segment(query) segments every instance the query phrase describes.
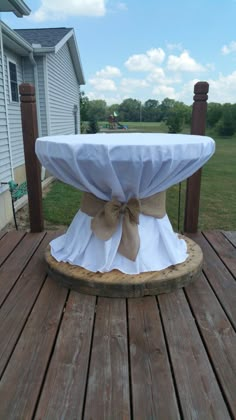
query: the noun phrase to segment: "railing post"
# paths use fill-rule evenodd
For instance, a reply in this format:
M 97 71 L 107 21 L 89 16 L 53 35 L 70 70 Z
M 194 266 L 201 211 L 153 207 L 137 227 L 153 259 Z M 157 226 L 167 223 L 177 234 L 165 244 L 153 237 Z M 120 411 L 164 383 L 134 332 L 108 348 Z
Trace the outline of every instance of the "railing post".
M 35 153 L 35 142 L 38 136 L 38 131 L 36 105 L 35 90 L 33 85 L 25 83 L 22 83 L 19 88 L 21 97 L 21 113 L 25 161 L 28 194 L 29 214 L 31 232 L 39 232 L 43 231 L 42 195 L 41 180 L 41 166 Z
M 186 199 L 185 206 L 185 210 L 184 231 L 186 232 L 193 233 L 197 232 L 198 225 L 199 211 L 200 200 L 201 178 L 201 168 L 187 180 Z M 192 112 L 191 134 L 200 135 L 205 135 L 206 122 L 207 104 L 209 85 L 207 82 L 197 82 L 194 87 L 194 100 Z

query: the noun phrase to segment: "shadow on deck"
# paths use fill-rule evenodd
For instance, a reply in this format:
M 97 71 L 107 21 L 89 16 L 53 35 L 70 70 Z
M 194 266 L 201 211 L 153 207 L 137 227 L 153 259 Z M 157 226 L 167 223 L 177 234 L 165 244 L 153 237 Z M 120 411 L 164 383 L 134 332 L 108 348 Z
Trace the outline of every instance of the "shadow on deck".
M 190 235 L 203 249 L 205 261 L 201 277 L 193 284 L 169 294 L 135 299 L 113 299 L 88 296 L 63 289 L 47 276 L 43 256 L 47 243 L 59 233 L 46 232 L 35 234 L 14 231 L 8 233 L 0 232 L 0 419 L 95 419 L 173 419 L 177 418 L 216 419 L 223 420 L 236 417 L 236 281 L 236 232 L 207 232 Z

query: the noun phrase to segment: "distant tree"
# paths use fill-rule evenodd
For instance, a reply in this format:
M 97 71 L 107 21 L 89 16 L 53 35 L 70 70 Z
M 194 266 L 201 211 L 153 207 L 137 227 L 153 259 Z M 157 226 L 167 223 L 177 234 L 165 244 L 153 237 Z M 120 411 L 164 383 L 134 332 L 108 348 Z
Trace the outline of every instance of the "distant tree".
M 152 99 L 148 99 L 144 104 L 142 109 L 143 113 L 142 111 L 143 120 L 149 122 L 160 121 L 161 116 L 160 109 L 160 105 L 158 101 L 159 100 Z
M 218 103 L 209 103 L 207 109 L 207 124 L 209 128 L 213 128 L 217 124 L 220 119 L 222 115 L 223 109 L 222 105 Z
M 175 104 L 175 100 L 173 99 L 165 98 L 162 102 L 160 106 L 160 108 L 161 120 L 165 121 L 166 120 L 168 116 Z
M 164 120 L 165 120 L 168 127 L 170 133 L 176 133 L 181 132 L 185 124 L 189 124 L 191 119 L 191 108 L 182 102 L 171 100 L 171 102 L 166 101 L 168 107 L 166 107 Z
M 80 93 L 80 116 L 81 122 L 87 121 L 88 120 L 87 111 L 88 113 L 89 100 L 88 98 L 82 90 Z
M 168 128 L 169 133 L 178 133 L 182 131 L 184 123 L 184 118 L 183 113 L 182 113 L 176 109 L 172 109 L 174 110 L 169 111 L 168 115 L 166 119 L 166 124 Z
M 87 133 L 88 134 L 94 134 L 98 132 L 99 130 L 99 126 L 97 120 L 94 118 L 93 118 L 88 122 Z
M 235 130 L 235 123 L 233 111 L 233 106 L 227 103 L 222 105 L 223 110 L 222 111 L 222 115 L 220 119 L 216 125 L 216 129 L 217 133 L 221 136 L 231 136 L 234 134 Z
M 88 106 L 87 115 L 89 121 L 95 120 L 98 121 L 104 121 L 106 120 L 107 110 L 107 106 L 106 101 L 102 100 L 93 100 L 88 102 Z
M 139 121 L 140 119 L 140 105 L 141 107 L 140 101 L 136 100 L 137 99 L 127 98 L 129 99 L 125 99 L 120 105 L 119 108 L 119 112 L 120 120 L 123 121 Z

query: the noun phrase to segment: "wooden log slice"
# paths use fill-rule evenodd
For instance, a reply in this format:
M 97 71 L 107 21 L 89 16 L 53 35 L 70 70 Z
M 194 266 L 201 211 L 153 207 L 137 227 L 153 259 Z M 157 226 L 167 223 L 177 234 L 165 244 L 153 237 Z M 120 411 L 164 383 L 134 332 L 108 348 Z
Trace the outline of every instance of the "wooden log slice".
M 200 276 L 203 260 L 203 256 L 201 248 L 192 240 L 184 236 L 180 236 L 187 242 L 188 252 L 189 256 L 185 262 L 172 266 L 160 271 L 155 271 L 132 275 L 124 274 L 118 270 L 114 270 L 104 273 L 97 272 L 95 273 L 87 270 L 81 267 L 62 262 L 57 262 L 51 255 L 50 250 L 50 246 L 47 247 L 45 255 L 49 275 L 59 282 L 64 287 L 75 290 L 81 293 L 109 297 L 135 298 L 150 295 L 156 295 L 170 292 L 174 290 L 185 286 Z

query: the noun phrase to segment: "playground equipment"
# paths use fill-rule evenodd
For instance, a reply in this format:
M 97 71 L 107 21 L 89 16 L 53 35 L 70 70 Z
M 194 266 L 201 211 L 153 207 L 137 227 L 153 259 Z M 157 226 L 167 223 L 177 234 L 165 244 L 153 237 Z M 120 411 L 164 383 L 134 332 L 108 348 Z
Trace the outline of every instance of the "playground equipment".
M 118 114 L 115 112 L 112 113 L 114 114 L 110 114 L 108 118 L 108 128 L 113 130 L 116 129 L 120 129 L 127 130 L 128 128 L 128 127 L 119 123 L 118 118 Z

